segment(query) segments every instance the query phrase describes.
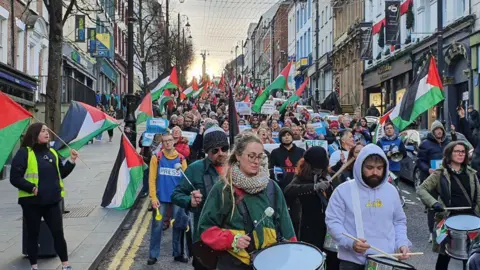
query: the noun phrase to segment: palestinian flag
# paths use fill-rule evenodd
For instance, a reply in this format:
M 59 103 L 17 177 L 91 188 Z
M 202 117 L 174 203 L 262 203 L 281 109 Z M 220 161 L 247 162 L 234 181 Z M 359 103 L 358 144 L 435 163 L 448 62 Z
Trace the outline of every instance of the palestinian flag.
M 103 195 L 101 206 L 108 208 L 115 208 L 121 210 L 131 208 L 136 199 L 138 190 L 143 179 L 144 170 L 146 167 L 141 156 L 137 152 L 126 136 L 122 135 L 121 145 L 118 154 Z
M 180 88 L 179 86 L 177 72 L 175 67 L 173 67 L 172 70 L 171 75 L 167 77 L 160 81 L 160 82 L 156 87 L 155 86 L 151 92 L 152 96 L 152 101 L 154 101 L 160 98 L 162 94 L 165 89 L 176 89 Z
M 142 123 L 147 121 L 148 120 L 146 119 L 153 118 L 153 113 L 152 98 L 151 93 L 148 93 L 139 105 L 135 112 L 136 124 L 138 125 Z
M 204 91 L 205 93 L 204 88 L 202 88 L 198 90 L 193 92 L 192 97 L 195 99 L 199 98 L 202 93 L 203 95 Z
M 446 219 L 443 219 L 438 223 L 436 228 L 435 229 L 435 240 L 437 243 L 438 244 L 442 244 L 448 235 L 448 230 L 445 224 Z
M 442 90 L 442 82 L 440 78 L 434 56 L 430 58 L 429 64 L 425 65 L 409 87 L 399 104 L 395 107 L 390 115 L 390 118 L 394 125 L 401 131 L 403 130 L 414 121 L 415 121 L 418 116 L 436 105 L 440 102 L 444 100 L 444 94 Z
M 168 102 L 173 101 L 173 99 L 169 91 L 167 90 L 165 90 L 159 98 L 158 102 L 159 104 L 160 109 L 160 113 L 163 114 L 165 113 L 165 108 Z
M 309 81 L 309 80 L 308 76 L 307 78 L 302 84 L 299 88 L 294 95 L 293 95 L 285 102 L 284 102 L 279 111 L 281 115 L 282 114 L 285 112 L 285 111 L 288 105 L 294 104 L 296 102 L 301 98 L 306 87 Z
M 250 96 L 251 95 L 247 94 L 244 100 L 244 102 L 250 102 Z
M 257 113 L 260 113 L 261 109 L 263 105 L 268 99 L 271 94 L 272 94 L 273 90 L 282 89 L 282 90 L 287 89 L 288 91 L 288 85 L 287 85 L 289 73 L 291 68 L 292 62 L 290 62 L 282 71 L 274 81 L 256 98 L 255 102 L 252 107 L 252 110 Z
M 381 138 L 384 137 L 384 127 L 387 122 L 388 122 L 391 112 L 392 114 L 393 109 L 391 110 L 381 117 L 376 127 L 375 134 L 372 142 L 375 143 Z
M 197 91 L 199 87 L 198 84 L 197 79 L 194 77 L 193 76 L 191 86 L 184 90 L 181 94 L 181 99 L 183 100 L 187 98 L 189 98 L 193 95 L 195 91 Z
M 73 101 L 72 102 L 66 114 L 62 123 L 59 135 L 71 148 L 78 150 L 81 148 L 96 136 L 101 133 L 119 126 L 120 122 L 96 108 L 81 102 Z M 70 155 L 70 149 L 67 147 L 57 138 L 53 146 L 64 159 Z
M 26 110 L 21 106 L 5 94 L 0 91 L 0 108 L 2 108 L 2 112 L 0 120 L 0 144 L 2 147 L 2 151 L 0 151 L 0 171 L 1 171 L 6 162 L 20 138 L 22 134 L 29 124 L 32 117 L 32 114 Z

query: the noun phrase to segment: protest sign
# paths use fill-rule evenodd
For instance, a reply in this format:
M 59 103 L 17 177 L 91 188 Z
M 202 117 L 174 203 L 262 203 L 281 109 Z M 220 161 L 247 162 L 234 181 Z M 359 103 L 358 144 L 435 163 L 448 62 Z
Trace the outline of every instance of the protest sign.
M 154 133 L 149 133 L 145 132 L 144 134 L 143 132 L 142 142 L 142 146 L 147 146 L 147 147 L 151 146 L 153 141 L 156 134 Z
M 275 101 L 271 100 L 269 100 L 265 102 L 261 108 L 261 114 L 271 115 L 272 114 L 276 111 Z
M 198 134 L 199 133 L 193 132 L 182 131 L 182 136 L 188 138 L 188 144 L 189 146 L 193 145 L 194 142 Z
M 251 102 L 236 102 L 235 104 L 237 112 L 240 115 L 251 115 Z
M 153 118 L 147 120 L 147 125 L 146 132 L 149 133 L 159 134 L 163 134 L 167 133 L 167 130 L 169 125 L 169 121 L 165 119 L 161 118 Z
M 239 132 L 243 132 L 244 130 L 251 129 L 251 126 L 249 125 L 239 125 Z
M 325 140 L 307 140 L 305 141 L 306 147 L 307 149 L 314 146 L 319 146 L 323 147 L 328 153 L 328 142 Z

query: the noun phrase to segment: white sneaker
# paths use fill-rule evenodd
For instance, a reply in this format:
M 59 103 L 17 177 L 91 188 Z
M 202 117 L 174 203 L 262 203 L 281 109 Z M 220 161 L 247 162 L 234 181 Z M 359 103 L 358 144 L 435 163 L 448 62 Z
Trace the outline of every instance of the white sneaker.
M 432 243 L 432 234 L 433 236 L 432 232 L 429 237 L 429 238 L 428 242 L 431 243 Z

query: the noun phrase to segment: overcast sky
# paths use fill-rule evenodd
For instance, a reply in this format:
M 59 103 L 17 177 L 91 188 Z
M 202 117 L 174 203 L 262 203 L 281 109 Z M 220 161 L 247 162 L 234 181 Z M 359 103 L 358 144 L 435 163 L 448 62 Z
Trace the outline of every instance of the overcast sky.
M 193 40 L 195 55 L 195 59 L 189 74 L 197 76 L 201 74 L 202 60 L 200 53 L 205 49 L 208 53 L 206 65 L 208 74 L 212 74 L 219 75 L 226 62 L 234 59 L 235 55 L 235 46 L 241 44 L 242 40 L 246 40 L 248 27 L 250 23 L 257 23 L 261 15 L 279 0 L 184 0 L 183 4 L 176 0 L 170 0 L 171 14 L 170 22 L 176 22 L 178 12 L 187 16 L 191 25 L 191 33 Z M 241 55 L 241 46 L 238 50 L 238 55 Z M 166 0 L 158 0 L 163 5 Z

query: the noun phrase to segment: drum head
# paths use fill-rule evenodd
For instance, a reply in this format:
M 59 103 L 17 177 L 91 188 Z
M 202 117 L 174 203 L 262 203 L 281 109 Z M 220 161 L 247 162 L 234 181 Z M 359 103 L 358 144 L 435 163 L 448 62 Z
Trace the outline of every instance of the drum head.
M 458 215 L 447 218 L 445 224 L 448 228 L 453 229 L 459 231 L 469 231 L 478 230 L 480 227 L 480 218 L 472 215 Z
M 322 252 L 316 247 L 306 243 L 298 242 L 287 242 L 274 245 L 259 252 L 254 259 L 253 264 L 254 269 L 259 270 L 268 270 L 272 269 L 279 270 L 294 270 L 298 269 L 307 270 L 311 270 L 320 269 L 322 266 L 325 258 Z
M 369 256 L 367 256 L 368 261 L 367 262 L 367 267 L 376 267 L 378 268 L 372 268 L 373 269 L 383 269 L 376 266 L 378 266 L 378 264 L 383 265 L 395 267 L 395 269 L 406 269 L 411 270 L 416 268 L 406 263 L 400 261 L 396 261 L 390 258 L 383 257 L 373 258 Z M 366 268 L 366 269 L 370 269 L 370 268 Z

